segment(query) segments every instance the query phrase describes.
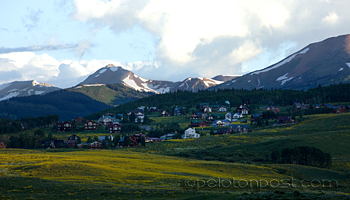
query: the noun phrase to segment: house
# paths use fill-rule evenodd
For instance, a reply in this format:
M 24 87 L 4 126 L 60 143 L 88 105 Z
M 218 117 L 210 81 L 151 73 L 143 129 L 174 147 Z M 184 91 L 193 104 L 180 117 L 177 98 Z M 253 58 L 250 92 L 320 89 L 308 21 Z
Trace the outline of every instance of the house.
M 161 113 L 161 117 L 166 117 L 170 116 L 170 113 L 165 110 L 164 109 Z
M 295 102 L 294 101 L 293 106 L 296 111 L 309 109 L 310 105 L 309 107 L 309 104 L 299 103 L 300 102 Z
M 119 120 L 120 118 L 120 121 L 122 121 L 124 116 L 123 114 L 117 114 L 116 116 Z
M 213 115 L 210 115 L 206 117 L 206 122 L 208 123 L 212 123 L 214 120 L 215 122 L 215 120 Z
M 189 129 L 185 130 L 184 134 L 182 135 L 182 139 L 195 138 L 199 138 L 200 136 L 201 135 L 197 133 L 196 134 L 195 129 L 191 128 L 187 128 Z
M 125 147 L 124 140 L 125 142 L 125 137 L 129 137 L 130 141 L 130 145 L 128 146 L 138 146 L 137 138 L 133 136 L 124 136 L 118 141 L 119 145 L 120 146 Z
M 233 113 L 235 114 L 231 117 L 234 119 L 236 119 L 243 118 L 243 117 L 242 113 Z
M 280 107 L 278 106 L 266 106 L 265 109 L 267 111 L 271 111 L 276 112 L 274 113 L 280 112 Z
M 347 111 L 346 107 L 344 106 L 333 106 L 332 109 L 333 109 L 333 113 L 346 113 Z
M 331 108 L 335 105 L 331 104 L 315 104 L 315 107 L 316 109 L 321 108 Z
M 218 105 L 210 105 L 210 106 L 212 110 L 212 112 L 217 112 L 220 106 Z
M 81 124 L 85 121 L 84 118 L 79 116 L 80 117 L 78 117 L 75 119 L 74 120 L 77 124 Z
M 60 132 L 67 132 L 72 131 L 72 128 L 75 128 L 75 125 L 70 122 L 57 122 L 57 131 Z
M 162 139 L 160 138 L 150 138 L 148 139 L 152 141 L 152 143 L 157 143 L 162 142 Z
M 220 112 L 227 112 L 227 107 L 222 105 L 220 106 L 219 106 L 217 111 Z
M 199 115 L 196 113 L 192 113 L 191 117 L 189 118 L 192 119 L 200 119 L 201 117 L 201 115 Z
M 205 113 L 208 113 L 212 112 L 212 107 L 211 107 L 208 105 L 206 105 L 203 109 L 204 114 Z
M 63 142 L 65 147 L 72 148 L 74 148 L 76 143 L 76 140 L 64 140 Z
M 102 143 L 97 141 L 90 143 L 89 144 L 92 150 L 93 149 L 102 149 Z
M 141 106 L 136 109 L 139 110 L 144 111 L 146 107 L 147 106 Z
M 231 131 L 231 133 L 235 133 L 233 132 L 240 133 L 251 132 L 251 130 L 247 125 L 243 125 L 239 124 L 238 125 L 234 124 L 235 125 L 230 125 L 229 128 Z
M 204 127 L 208 126 L 206 121 L 195 122 L 191 121 L 191 125 L 190 123 L 189 127 Z
M 85 131 L 92 130 L 98 130 L 99 126 L 98 123 L 97 123 L 93 121 L 90 120 L 84 123 L 84 129 Z
M 113 140 L 113 136 L 111 135 L 108 136 L 109 135 L 105 136 L 99 136 L 99 141 L 101 141 L 106 140 L 106 136 L 107 138 L 107 140 L 112 140 L 111 141 Z
M 292 116 L 278 116 L 278 122 L 279 124 L 286 123 L 292 123 L 293 121 L 291 117 Z
M 174 116 L 178 116 L 181 115 L 181 109 L 177 107 L 177 108 L 174 109 Z
M 217 120 L 212 123 L 212 127 L 217 127 L 228 126 L 232 123 L 228 120 Z
M 134 110 L 135 118 L 135 123 L 139 123 L 137 122 L 143 123 L 144 121 L 144 116 L 145 118 L 144 113 L 145 112 L 139 109 L 135 109 L 137 110 Z
M 156 107 L 150 107 L 150 112 L 158 112 L 158 108 Z
M 119 124 L 119 123 L 116 123 L 112 124 L 108 124 L 108 129 L 109 133 L 120 133 L 122 125 Z
M 225 114 L 225 120 L 227 120 L 231 121 L 233 117 L 234 114 L 230 112 L 229 112 Z
M 0 141 L 0 149 L 6 149 L 6 145 L 7 146 L 4 142 Z
M 252 114 L 251 117 L 251 122 L 255 122 L 259 119 L 258 118 L 262 119 L 262 114 Z
M 215 132 L 213 133 L 216 135 L 231 134 L 231 132 L 229 128 L 225 128 L 227 129 L 219 129 Z
M 120 121 L 114 117 L 108 116 L 104 116 L 104 115 L 98 119 L 98 123 L 103 124 L 101 125 L 105 125 L 109 123 L 115 123 Z
M 74 134 L 72 136 L 68 136 L 68 140 L 78 140 L 79 138 L 80 137 Z
M 240 112 L 240 113 L 245 115 L 249 114 L 249 109 L 246 104 L 243 104 L 237 107 L 238 112 Z
M 165 140 L 169 140 L 174 138 L 177 133 L 176 131 L 173 133 L 169 133 L 161 136 L 160 139 Z

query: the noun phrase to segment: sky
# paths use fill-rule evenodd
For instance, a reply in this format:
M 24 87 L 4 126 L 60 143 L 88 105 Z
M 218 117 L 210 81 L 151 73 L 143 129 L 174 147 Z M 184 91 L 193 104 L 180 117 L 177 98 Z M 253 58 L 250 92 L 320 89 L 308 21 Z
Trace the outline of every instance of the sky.
M 44 0 L 27 1 L 23 0 L 2 1 L 0 11 L 0 84 L 16 81 L 35 80 L 63 88 L 75 86 L 91 74 L 108 64 L 123 67 L 146 79 L 180 81 L 190 77 L 213 77 L 217 75 L 242 75 L 271 65 L 312 43 L 321 41 L 327 38 L 350 33 L 349 27 L 350 23 L 350 0 L 293 0 L 289 1 L 271 0 L 186 0 L 54 0 L 50 1 Z

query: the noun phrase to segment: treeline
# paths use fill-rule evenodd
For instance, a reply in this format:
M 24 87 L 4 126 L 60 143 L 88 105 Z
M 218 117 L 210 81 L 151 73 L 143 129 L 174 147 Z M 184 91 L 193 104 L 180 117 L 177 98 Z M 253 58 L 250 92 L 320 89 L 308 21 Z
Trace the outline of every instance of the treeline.
M 200 103 L 206 102 L 212 104 L 224 105 L 226 101 L 230 101 L 231 107 L 235 107 L 243 103 L 256 104 L 260 104 L 276 106 L 292 105 L 294 101 L 303 102 L 308 102 L 312 104 L 331 102 L 350 102 L 350 84 L 339 84 L 337 85 L 332 85 L 325 87 L 320 87 L 307 90 L 308 91 L 273 89 L 269 90 L 265 89 L 254 90 L 234 89 L 219 89 L 216 91 L 203 90 L 196 93 L 185 91 L 179 91 L 170 93 L 155 95 L 140 99 L 134 102 L 130 102 L 118 107 L 101 112 L 123 113 L 129 110 L 132 110 L 140 106 L 155 106 L 162 110 L 172 110 L 174 106 L 191 108 L 195 108 Z
M 56 125 L 56 124 L 59 120 L 59 115 L 54 114 L 52 115 L 44 116 L 34 117 L 22 118 L 20 121 L 24 124 L 22 125 L 26 126 L 28 126 L 24 128 L 26 129 L 34 129 L 32 128 L 40 127 L 51 126 L 51 127 Z
M 18 132 L 22 130 L 22 126 L 20 122 L 18 120 L 14 121 L 13 121 L 9 119 L 0 119 L 0 134 L 7 133 L 14 133 Z
M 310 166 L 317 167 L 326 168 L 331 166 L 332 162 L 332 158 L 330 154 L 326 153 L 321 150 L 314 147 L 304 146 L 299 146 L 301 147 L 289 148 L 284 148 L 280 153 L 278 150 L 274 150 L 271 155 L 271 160 L 276 163 L 291 164 Z

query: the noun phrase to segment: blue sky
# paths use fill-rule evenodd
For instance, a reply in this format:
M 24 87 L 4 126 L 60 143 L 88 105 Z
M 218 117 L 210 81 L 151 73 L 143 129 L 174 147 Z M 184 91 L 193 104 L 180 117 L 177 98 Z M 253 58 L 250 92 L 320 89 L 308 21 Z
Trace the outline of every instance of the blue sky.
M 193 76 L 213 77 L 219 74 L 228 75 L 241 75 L 251 71 L 264 68 L 303 48 L 308 44 L 343 34 L 349 34 L 348 25 L 350 21 L 350 0 L 311 0 L 306 2 L 301 0 L 289 1 L 268 0 L 264 1 L 254 0 L 239 1 L 235 0 L 200 1 L 168 0 L 86 0 L 26 1 L 14 0 L 3 3 L 0 9 L 0 84 L 18 80 L 36 80 L 64 88 L 76 85 L 90 74 L 110 63 L 124 67 L 147 79 L 179 81 Z

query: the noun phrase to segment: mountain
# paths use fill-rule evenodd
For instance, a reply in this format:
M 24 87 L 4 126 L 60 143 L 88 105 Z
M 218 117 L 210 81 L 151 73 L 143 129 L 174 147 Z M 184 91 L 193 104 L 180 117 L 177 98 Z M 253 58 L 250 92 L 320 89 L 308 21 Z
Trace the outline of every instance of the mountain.
M 213 79 L 218 81 L 222 81 L 224 82 L 229 81 L 233 79 L 242 76 L 240 75 L 218 75 L 212 78 Z
M 30 80 L 32 81 L 16 81 L 9 83 L 7 83 L 0 85 L 0 101 L 6 100 L 13 97 L 18 97 L 34 95 L 40 95 L 55 91 L 61 89 L 45 83 L 39 83 L 34 80 Z
M 101 102 L 97 101 L 86 95 L 79 92 L 74 92 L 67 90 L 59 90 L 57 91 L 51 92 L 44 95 L 34 95 L 22 97 L 16 97 L 12 98 L 7 101 L 0 101 L 0 108 L 1 112 L 0 114 L 0 118 L 20 119 L 24 117 L 34 117 L 45 116 L 53 114 L 58 114 L 61 120 L 68 120 L 79 116 L 83 116 L 100 111 L 105 109 L 112 108 L 112 107 Z
M 226 82 L 220 85 L 210 88 L 211 89 L 241 88 L 248 89 L 256 89 L 263 88 L 268 89 L 272 88 L 291 89 L 297 89 L 304 90 L 317 87 L 319 85 L 324 86 L 332 84 L 345 83 L 350 83 L 350 35 L 343 35 L 337 37 L 329 38 L 323 41 L 311 44 L 287 57 L 279 62 L 263 69 L 252 72 L 245 75 Z
M 141 77 L 132 72 L 121 67 L 117 67 L 111 64 L 98 70 L 94 73 L 90 75 L 87 79 L 80 83 L 79 86 L 98 84 L 114 84 L 119 83 L 134 89 L 138 91 L 147 92 L 152 92 L 157 94 L 161 93 L 165 93 L 178 90 L 192 91 L 194 92 L 208 88 L 222 83 L 223 81 L 207 78 L 188 78 L 182 81 L 178 82 L 152 80 L 149 80 Z M 218 77 L 219 79 L 224 77 Z
M 90 97 L 95 100 L 102 102 L 108 105 L 112 105 L 115 106 L 119 105 L 142 98 L 150 96 L 156 94 L 152 92 L 147 92 L 137 91 L 120 83 L 115 83 L 117 84 L 92 84 L 80 85 L 72 88 L 66 89 L 73 92 L 79 92 L 84 94 Z

